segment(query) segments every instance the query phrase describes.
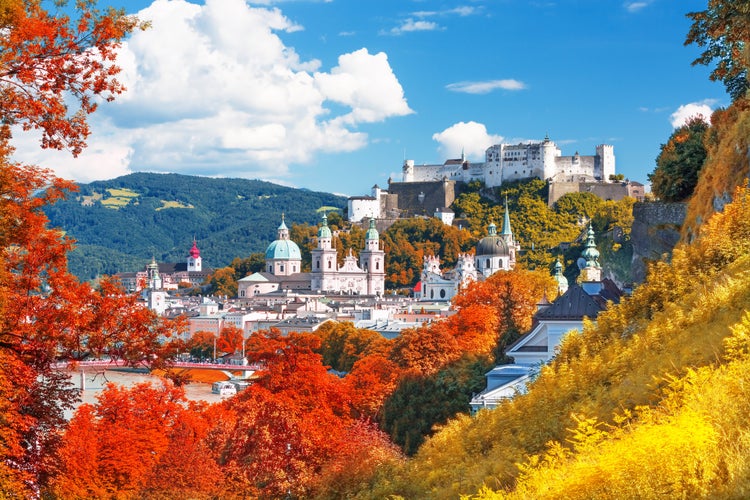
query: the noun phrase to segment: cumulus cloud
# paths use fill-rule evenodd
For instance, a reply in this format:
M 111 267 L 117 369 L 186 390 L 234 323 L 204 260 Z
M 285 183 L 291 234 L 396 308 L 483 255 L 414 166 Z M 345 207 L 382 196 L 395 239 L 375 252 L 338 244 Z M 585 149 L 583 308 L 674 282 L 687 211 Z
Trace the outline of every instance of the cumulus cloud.
M 384 53 L 371 54 L 365 49 L 340 55 L 337 66 L 327 72 L 317 59 L 303 60 L 295 50 L 283 42 L 279 35 L 304 29 L 275 8 L 250 6 L 245 0 L 207 0 L 203 6 L 183 0 L 157 0 L 137 15 L 151 22 L 151 29 L 135 33 L 122 47 L 118 61 L 123 70 L 120 79 L 129 90 L 114 102 L 100 107 L 92 122 L 93 133 L 88 150 L 75 161 L 60 153 L 27 153 L 35 157 L 18 159 L 56 168 L 60 175 L 82 181 L 107 178 L 132 170 L 162 171 L 221 176 L 244 176 L 283 180 L 290 165 L 310 162 L 317 154 L 354 151 L 367 145 L 368 135 L 356 130 L 357 125 L 413 113 Z
M 471 82 L 459 82 L 446 85 L 446 88 L 451 91 L 473 94 L 486 94 L 498 89 L 507 90 L 522 90 L 526 88 L 526 86 L 523 82 L 513 79 L 504 79 L 500 80 L 496 80 Z
M 670 119 L 673 128 L 678 128 L 687 123 L 688 120 L 695 117 L 700 116 L 707 122 L 709 122 L 712 112 L 712 106 L 716 102 L 713 100 L 706 100 L 704 101 L 685 104 L 680 106 L 676 111 L 671 114 Z
M 438 151 L 442 158 L 454 158 L 459 156 L 462 150 L 468 159 L 477 161 L 484 159 L 486 149 L 492 145 L 502 143 L 504 139 L 504 136 L 489 134 L 485 125 L 473 121 L 468 122 L 460 122 L 453 125 L 440 132 L 433 134 L 432 139 L 439 143 Z
M 390 116 L 402 116 L 413 112 L 408 106 L 403 94 L 403 90 L 391 68 L 385 53 L 370 55 L 366 48 L 340 56 L 338 60 L 338 65 L 328 73 L 315 73 L 314 77 L 318 88 L 326 99 L 342 104 L 352 109 L 350 113 L 339 117 L 332 121 L 350 124 L 378 122 Z

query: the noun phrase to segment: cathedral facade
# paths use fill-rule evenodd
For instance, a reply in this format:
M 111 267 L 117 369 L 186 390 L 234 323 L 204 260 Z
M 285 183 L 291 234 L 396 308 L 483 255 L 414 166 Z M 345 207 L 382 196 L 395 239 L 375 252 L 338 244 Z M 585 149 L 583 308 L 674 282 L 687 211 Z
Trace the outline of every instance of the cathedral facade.
M 375 227 L 375 220 L 371 218 L 369 228 L 365 236 L 365 247 L 360 251 L 358 259 L 350 249 L 340 266 L 338 262 L 338 250 L 333 247 L 333 235 L 327 223 L 327 217 L 324 215 L 317 234 L 317 247 L 311 251 L 311 272 L 301 272 L 301 253 L 297 244 L 290 239 L 288 229 L 283 219 L 278 229 L 277 239 L 268 246 L 265 256 L 265 271 L 248 276 L 238 281 L 238 296 L 243 299 L 278 290 L 306 290 L 327 294 L 382 295 L 385 290 L 385 253 L 380 247 L 379 233 Z

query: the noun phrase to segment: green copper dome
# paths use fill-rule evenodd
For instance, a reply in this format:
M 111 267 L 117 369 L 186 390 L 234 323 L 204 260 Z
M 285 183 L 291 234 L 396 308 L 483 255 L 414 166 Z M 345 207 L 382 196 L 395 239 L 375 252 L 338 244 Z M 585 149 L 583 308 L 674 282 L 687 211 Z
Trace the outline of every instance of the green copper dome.
M 568 283 L 567 278 L 563 274 L 563 267 L 560 261 L 557 260 L 554 267 L 554 278 L 557 283 L 559 287 L 568 288 Z
M 319 239 L 331 239 L 332 235 L 331 231 L 327 223 L 327 216 L 324 214 L 322 218 L 323 220 L 322 226 L 318 229 L 318 235 L 317 235 Z
M 582 252 L 581 256 L 586 262 L 586 267 L 599 267 L 598 259 L 600 255 L 599 251 L 597 250 L 594 238 L 594 232 L 593 227 L 589 226 L 586 248 Z
M 266 260 L 276 259 L 277 260 L 301 260 L 301 253 L 299 247 L 293 241 L 289 240 L 289 232 L 284 220 L 284 216 L 282 214 L 282 222 L 278 229 L 278 238 L 268 246 L 265 255 Z
M 266 259 L 288 260 L 301 260 L 301 253 L 297 244 L 290 240 L 276 240 L 269 245 L 266 251 L 265 256 Z
M 379 234 L 375 226 L 375 220 L 376 219 L 372 218 L 370 220 L 369 227 L 368 231 L 367 231 L 365 236 L 365 240 L 378 240 L 379 238 Z

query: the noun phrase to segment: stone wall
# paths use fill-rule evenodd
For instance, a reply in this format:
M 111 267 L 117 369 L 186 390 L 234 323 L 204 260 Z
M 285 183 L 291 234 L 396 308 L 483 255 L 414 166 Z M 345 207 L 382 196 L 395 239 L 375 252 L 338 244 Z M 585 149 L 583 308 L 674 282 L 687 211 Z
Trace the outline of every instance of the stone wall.
M 687 204 L 681 203 L 647 202 L 649 203 L 636 203 L 633 208 L 634 219 L 631 231 L 631 241 L 633 248 L 633 258 L 631 268 L 631 275 L 634 282 L 639 283 L 645 279 L 647 263 L 653 261 L 669 258 L 673 249 L 680 239 L 680 231 L 687 213 Z
M 443 181 L 425 182 L 393 182 L 389 184 L 389 193 L 397 195 L 398 204 L 398 208 L 404 217 L 418 215 L 433 216 L 436 209 L 448 207 L 452 204 L 459 192 L 456 181 L 444 180 Z
M 549 190 L 548 203 L 550 207 L 562 196 L 569 193 L 582 192 L 590 192 L 595 195 L 604 200 L 613 200 L 618 201 L 627 196 L 642 200 L 644 194 L 643 185 L 639 183 L 619 182 L 592 182 L 570 181 L 559 181 L 549 182 Z

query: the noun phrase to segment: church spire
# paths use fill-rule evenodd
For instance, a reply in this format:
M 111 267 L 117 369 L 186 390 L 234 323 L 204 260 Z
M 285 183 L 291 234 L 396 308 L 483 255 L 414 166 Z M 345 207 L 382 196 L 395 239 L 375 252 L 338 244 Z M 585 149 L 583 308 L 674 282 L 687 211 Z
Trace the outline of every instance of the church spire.
M 508 236 L 512 238 L 512 232 L 509 214 L 507 196 L 505 199 L 505 207 L 503 225 L 501 234 L 504 236 Z
M 590 224 L 587 235 L 587 242 L 579 260 L 579 266 L 581 270 L 580 280 L 587 282 L 597 282 L 601 281 L 601 267 L 598 261 L 600 254 L 596 247 L 595 238 L 595 234 L 592 226 Z
M 277 230 L 278 238 L 276 239 L 281 240 L 288 240 L 289 238 L 289 232 L 288 228 L 285 223 L 285 215 L 282 211 L 281 222 Z

